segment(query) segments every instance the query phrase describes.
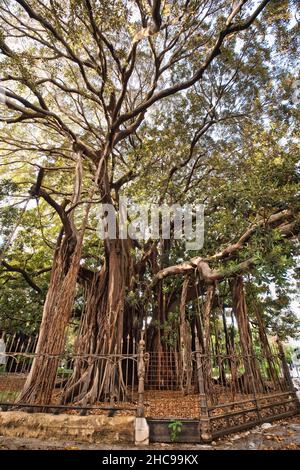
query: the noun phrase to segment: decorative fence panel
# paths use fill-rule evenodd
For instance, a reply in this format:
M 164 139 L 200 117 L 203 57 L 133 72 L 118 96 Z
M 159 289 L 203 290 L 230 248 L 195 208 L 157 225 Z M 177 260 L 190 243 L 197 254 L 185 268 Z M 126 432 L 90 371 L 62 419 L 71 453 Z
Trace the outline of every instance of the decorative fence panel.
M 198 351 L 194 351 L 188 364 L 178 352 L 171 352 L 150 353 L 146 364 L 145 385 L 145 413 L 152 418 L 163 418 L 167 416 L 172 420 L 199 419 L 200 423 L 200 437 L 206 441 L 223 434 L 244 429 L 264 422 L 289 416 L 299 412 L 299 402 L 296 395 L 297 375 L 300 369 L 294 368 L 294 377 L 292 378 L 282 351 L 273 352 L 267 355 L 261 353 L 254 356 L 237 354 L 228 355 L 220 354 L 202 354 Z
M 124 355 L 117 354 L 103 355 L 86 355 L 66 354 L 58 356 L 54 355 L 16 352 L 7 352 L 1 356 L 5 358 L 5 363 L 0 364 L 0 405 L 2 409 L 23 408 L 33 411 L 50 411 L 55 412 L 77 410 L 82 413 L 106 411 L 112 414 L 118 411 L 135 413 L 138 407 L 138 377 L 137 373 L 139 353 Z M 34 361 L 47 361 L 48 367 L 57 367 L 56 379 L 50 400 L 44 402 L 39 400 L 33 401 L 22 400 L 22 393 L 34 362 Z M 74 382 L 74 376 L 79 367 L 82 375 L 93 370 L 93 374 L 99 376 L 93 381 L 99 385 L 99 400 L 89 400 L 86 393 L 86 380 L 78 381 L 78 388 Z M 109 369 L 108 379 L 101 391 L 101 378 Z
M 183 420 L 199 421 L 199 440 L 208 441 L 215 437 L 268 421 L 292 415 L 299 412 L 299 402 L 297 398 L 295 385 L 300 385 L 299 368 L 294 367 L 292 378 L 282 350 L 265 355 L 261 353 L 254 356 L 237 354 L 202 354 L 198 350 L 189 355 L 176 351 L 145 352 L 145 342 L 141 340 L 137 349 L 134 345 L 123 347 L 125 354 L 89 355 L 64 354 L 58 356 L 46 354 L 35 354 L 30 343 L 19 349 L 6 347 L 5 352 L 0 353 L 0 408 L 5 409 L 25 409 L 29 411 L 36 411 L 92 413 L 107 413 L 111 415 L 117 412 L 142 416 L 154 419 Z M 55 383 L 50 397 L 47 401 L 22 399 L 23 391 L 35 361 L 47 361 L 50 367 L 54 366 L 57 370 Z

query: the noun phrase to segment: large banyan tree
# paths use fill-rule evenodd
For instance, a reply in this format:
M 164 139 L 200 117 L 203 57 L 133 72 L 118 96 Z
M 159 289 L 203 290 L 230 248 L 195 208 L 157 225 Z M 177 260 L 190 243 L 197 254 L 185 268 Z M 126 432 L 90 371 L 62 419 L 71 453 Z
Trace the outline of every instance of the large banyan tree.
M 178 340 L 175 347 L 185 349 L 185 357 L 189 358 L 197 336 L 203 351 L 209 351 L 212 313 L 221 282 L 227 280 L 239 330 L 241 351 L 245 354 L 253 353 L 242 275 L 265 261 L 272 251 L 269 246 L 281 246 L 298 233 L 297 190 L 297 161 L 293 146 L 294 107 L 279 105 L 278 96 L 289 95 L 293 70 L 284 70 L 285 42 L 289 36 L 291 58 L 295 53 L 293 2 L 251 1 L 170 1 L 32 0 L 4 0 L 0 6 L 1 153 L 6 165 L 28 171 L 27 181 L 15 174 L 14 179 L 36 204 L 38 230 L 52 216 L 51 237 L 57 228 L 49 285 L 44 305 L 36 353 L 58 355 L 64 351 L 66 332 L 79 288 L 84 299 L 75 347 L 77 355 L 121 353 L 128 335 L 137 339 L 142 328 L 148 323 L 147 349 L 157 351 L 169 347 L 162 339 L 162 326 L 168 322 L 174 312 L 179 312 Z M 111 204 L 118 210 L 121 195 L 133 203 L 181 204 L 194 202 L 206 205 L 206 243 L 201 253 L 190 253 L 172 234 L 169 240 L 143 240 L 112 238 L 98 239 L 95 230 L 97 223 L 96 209 L 100 203 Z M 64 397 L 96 401 L 103 396 L 112 371 L 108 365 L 100 372 L 96 366 L 77 359 Z M 55 381 L 57 364 L 36 358 L 21 397 L 22 402 L 49 401 Z M 201 297 L 202 322 L 189 319 L 185 306 Z M 19 271 L 38 293 L 39 288 L 22 267 Z M 84 381 L 84 397 L 76 394 Z M 6 269 L 18 269 L 6 261 Z M 190 372 L 184 364 L 188 384 Z M 43 240 L 48 227 L 42 229 Z

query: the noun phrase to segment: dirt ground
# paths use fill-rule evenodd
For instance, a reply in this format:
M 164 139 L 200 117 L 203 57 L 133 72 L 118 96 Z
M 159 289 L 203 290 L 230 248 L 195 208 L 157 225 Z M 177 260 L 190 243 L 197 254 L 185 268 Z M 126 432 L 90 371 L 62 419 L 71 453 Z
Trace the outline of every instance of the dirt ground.
M 210 445 L 190 444 L 152 444 L 144 450 L 250 450 L 300 450 L 300 415 L 297 416 L 289 419 L 276 422 L 271 425 L 265 424 L 244 432 L 229 435 L 212 442 Z M 137 450 L 135 446 L 105 445 L 94 445 L 75 442 L 54 442 L 44 441 L 37 439 L 11 438 L 4 437 L 0 435 L 0 450 Z

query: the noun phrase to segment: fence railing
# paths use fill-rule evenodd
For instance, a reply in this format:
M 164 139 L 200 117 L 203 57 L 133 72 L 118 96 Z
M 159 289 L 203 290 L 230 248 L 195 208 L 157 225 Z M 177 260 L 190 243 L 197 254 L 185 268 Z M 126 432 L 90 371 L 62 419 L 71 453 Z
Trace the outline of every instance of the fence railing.
M 182 419 L 187 418 L 200 420 L 202 438 L 207 441 L 210 436 L 217 436 L 228 432 L 245 428 L 278 417 L 288 416 L 299 411 L 299 403 L 297 399 L 295 386 L 298 378 L 300 382 L 300 370 L 294 367 L 292 378 L 282 350 L 268 354 L 261 353 L 254 355 L 230 354 L 203 354 L 199 351 L 194 351 L 187 361 L 183 353 L 162 351 L 149 354 L 149 359 L 146 363 L 145 380 L 145 413 L 152 417 L 163 417 L 166 409 L 170 418 Z
M 142 339 L 137 349 L 127 354 L 89 355 L 64 354 L 59 356 L 20 351 L 0 353 L 0 405 L 2 409 L 19 408 L 57 412 L 76 410 L 81 413 L 136 413 L 141 416 L 199 420 L 202 440 L 207 440 L 234 430 L 240 430 L 262 422 L 294 414 L 299 411 L 299 403 L 297 399 L 295 385 L 298 381 L 300 386 L 300 369 L 295 366 L 291 377 L 290 369 L 281 351 L 267 355 L 215 354 L 203 354 L 199 351 L 194 351 L 189 357 L 177 351 L 145 352 L 145 345 Z M 22 393 L 30 376 L 34 361 L 47 361 L 48 367 L 55 363 L 56 377 L 50 399 L 46 402 L 23 401 Z
M 80 410 L 83 415 L 87 412 L 104 411 L 113 412 L 129 410 L 135 412 L 138 408 L 138 386 L 139 382 L 138 371 L 139 353 L 100 355 L 69 354 L 57 355 L 14 352 L 0 353 L 0 406 L 6 408 L 18 407 L 34 410 L 43 409 L 57 412 L 61 410 Z M 34 365 L 34 361 L 46 361 L 49 369 L 56 367 L 56 375 L 52 393 L 49 399 L 45 401 L 38 400 L 34 402 L 22 399 L 22 392 L 26 387 L 26 382 Z M 39 388 L 43 387 L 44 383 L 40 381 Z M 96 395 L 90 391 L 98 389 Z M 47 375 L 43 380 L 47 382 Z M 103 382 L 101 390 L 101 378 Z

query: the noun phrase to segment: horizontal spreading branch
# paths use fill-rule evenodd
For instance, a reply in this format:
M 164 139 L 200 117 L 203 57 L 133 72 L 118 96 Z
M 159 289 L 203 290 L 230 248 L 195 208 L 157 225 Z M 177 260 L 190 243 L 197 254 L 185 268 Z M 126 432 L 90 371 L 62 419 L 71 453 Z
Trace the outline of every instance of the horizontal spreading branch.
M 283 237 L 295 236 L 300 233 L 299 220 L 299 214 L 295 214 L 290 210 L 284 210 L 270 216 L 266 221 L 262 219 L 245 232 L 239 239 L 237 243 L 230 245 L 220 252 L 205 258 L 198 256 L 177 265 L 170 266 L 159 271 L 154 277 L 150 285 L 150 289 L 154 288 L 158 282 L 169 276 L 179 275 L 183 275 L 196 269 L 198 269 L 200 276 L 206 283 L 218 281 L 245 271 L 254 266 L 255 262 L 253 257 L 241 263 L 230 270 L 214 270 L 209 267 L 209 263 L 218 260 L 226 260 L 233 257 L 239 251 L 243 249 L 252 236 L 259 228 L 264 227 L 277 228 Z
M 230 245 L 220 252 L 217 253 L 210 258 L 214 260 L 224 259 L 230 256 L 244 247 L 246 243 L 251 237 L 259 228 L 267 226 L 275 228 L 275 227 L 280 225 L 283 221 L 287 221 L 294 218 L 294 214 L 292 210 L 283 210 L 283 211 L 276 213 L 272 215 L 266 220 L 262 219 L 255 224 L 246 231 L 235 244 Z

